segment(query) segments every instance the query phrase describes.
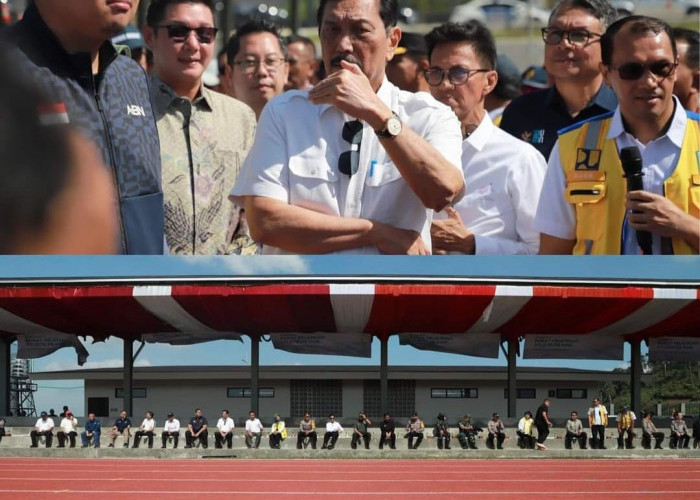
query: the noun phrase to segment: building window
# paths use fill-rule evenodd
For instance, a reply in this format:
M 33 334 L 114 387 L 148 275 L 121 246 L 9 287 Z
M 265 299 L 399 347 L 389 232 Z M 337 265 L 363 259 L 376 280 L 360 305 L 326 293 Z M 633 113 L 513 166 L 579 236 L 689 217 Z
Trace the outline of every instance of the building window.
M 332 412 L 337 416 L 343 415 L 342 400 L 342 380 L 290 380 L 290 410 L 292 418 L 302 418 L 307 410 L 314 419 L 324 418 Z
M 587 393 L 587 389 L 556 389 L 556 399 L 587 399 L 588 397 Z
M 478 389 L 474 388 L 431 388 L 431 398 L 478 398 Z
M 146 388 L 132 388 L 133 399 L 142 398 L 147 398 L 147 392 Z M 119 387 L 115 389 L 115 399 L 124 399 L 124 389 Z
M 387 410 L 395 418 L 409 417 L 415 410 L 415 380 L 388 380 L 388 395 L 389 397 L 388 408 L 382 408 L 381 401 L 380 380 L 364 380 L 363 405 L 363 409 L 370 418 L 381 418 Z
M 248 386 L 248 388 L 227 388 L 227 398 L 251 398 L 251 390 Z M 274 398 L 274 388 L 258 388 L 258 398 Z
M 516 399 L 536 399 L 536 390 L 533 388 L 517 388 L 516 391 Z M 507 399 L 508 397 L 508 392 L 507 387 L 504 391 L 504 398 Z

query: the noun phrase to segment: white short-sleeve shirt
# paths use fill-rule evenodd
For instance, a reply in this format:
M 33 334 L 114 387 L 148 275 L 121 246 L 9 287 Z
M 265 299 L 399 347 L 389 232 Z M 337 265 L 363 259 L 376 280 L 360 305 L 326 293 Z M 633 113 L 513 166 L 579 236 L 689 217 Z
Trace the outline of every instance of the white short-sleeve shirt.
M 271 100 L 265 107 L 259 121 L 255 140 L 234 186 L 231 198 L 240 204 L 240 196 L 257 196 L 268 197 L 328 215 L 372 219 L 399 228 L 417 231 L 430 249 L 430 225 L 432 221 L 432 210 L 427 209 L 405 181 L 369 125 L 364 124 L 359 151 L 360 160 L 358 172 L 351 176 L 339 172 L 338 161 L 340 154 L 352 148 L 342 137 L 343 124 L 354 119 L 329 105 L 315 105 L 309 100 L 307 91 L 289 91 Z M 426 92 L 412 93 L 402 91 L 385 79 L 376 95 L 399 116 L 404 125 L 421 136 L 459 170 L 462 138 L 459 122 L 450 108 L 438 102 Z M 349 253 L 378 254 L 377 247 L 365 247 L 343 251 Z M 285 254 L 282 249 L 266 246 L 262 249 L 264 254 Z
M 624 129 L 619 106 L 615 109 L 606 139 L 615 139 L 618 151 L 625 147 L 637 146 L 641 154 L 643 163 L 642 169 L 644 191 L 664 195 L 664 182 L 674 171 L 679 158 L 686 128 L 687 114 L 674 96 L 675 109 L 671 124 L 666 134 L 644 145 Z M 576 217 L 575 208 L 564 197 L 566 178 L 562 168 L 558 140 L 551 153 L 535 220 L 535 228 L 543 233 L 562 239 L 572 240 L 576 238 Z M 623 255 L 641 254 L 636 238 L 636 231 L 629 229 L 626 219 L 623 233 Z M 652 234 L 653 254 L 661 254 L 661 240 L 658 234 Z
M 475 254 L 480 255 L 536 254 L 539 247 L 539 232 L 533 228 L 534 219 L 546 168 L 546 160 L 533 146 L 512 136 L 494 125 L 487 113 L 473 133 L 462 142 L 462 167 L 466 185 L 465 193 L 462 199 L 454 205 L 467 229 L 475 235 Z M 436 219 L 446 217 L 442 214 L 436 214 Z
M 229 417 L 225 418 L 227 419 L 219 418 L 219 419 L 217 423 L 217 428 L 220 432 L 224 432 L 228 433 L 233 429 L 235 428 L 234 420 Z
M 148 420 L 147 418 L 142 421 L 141 428 L 144 432 L 152 432 L 155 428 L 156 423 L 154 419 L 153 418 L 149 419 Z
M 246 420 L 245 430 L 250 432 L 253 433 L 258 433 L 262 432 L 264 428 L 261 422 L 258 418 L 254 418 L 256 419 L 250 420 L 251 419 Z

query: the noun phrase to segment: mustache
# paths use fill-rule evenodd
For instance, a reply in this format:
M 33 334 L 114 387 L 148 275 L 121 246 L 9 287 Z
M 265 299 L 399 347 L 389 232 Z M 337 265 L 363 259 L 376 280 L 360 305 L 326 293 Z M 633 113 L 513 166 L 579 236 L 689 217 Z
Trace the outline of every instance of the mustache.
M 345 61 L 349 63 L 357 65 L 362 70 L 362 65 L 361 61 L 351 54 L 339 54 L 334 56 L 331 60 L 331 67 L 340 67 L 340 61 Z

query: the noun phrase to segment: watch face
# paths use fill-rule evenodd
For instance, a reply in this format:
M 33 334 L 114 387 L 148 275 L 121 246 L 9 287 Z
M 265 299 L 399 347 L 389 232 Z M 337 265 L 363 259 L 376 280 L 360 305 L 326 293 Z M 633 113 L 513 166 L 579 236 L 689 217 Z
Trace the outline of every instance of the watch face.
M 402 128 L 402 124 L 400 120 L 395 115 L 387 120 L 386 124 L 386 128 L 387 132 L 393 136 L 397 136 L 401 132 Z

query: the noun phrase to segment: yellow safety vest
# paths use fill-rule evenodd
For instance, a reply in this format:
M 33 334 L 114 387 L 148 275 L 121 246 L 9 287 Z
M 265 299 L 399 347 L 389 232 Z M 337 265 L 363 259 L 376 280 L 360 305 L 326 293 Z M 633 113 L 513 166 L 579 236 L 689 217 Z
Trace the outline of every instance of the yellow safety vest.
M 576 208 L 576 241 L 573 254 L 620 255 L 622 245 L 622 230 L 626 214 L 625 203 L 627 185 L 614 138 L 606 139 L 612 118 L 612 112 L 565 129 L 559 138 L 559 149 L 562 167 L 566 177 L 565 199 Z M 664 184 L 664 195 L 685 212 L 700 219 L 700 137 L 699 114 L 688 113 L 685 135 L 676 167 Z M 697 254 L 684 240 L 673 238 L 668 246 L 663 244 L 664 253 L 683 254 Z

